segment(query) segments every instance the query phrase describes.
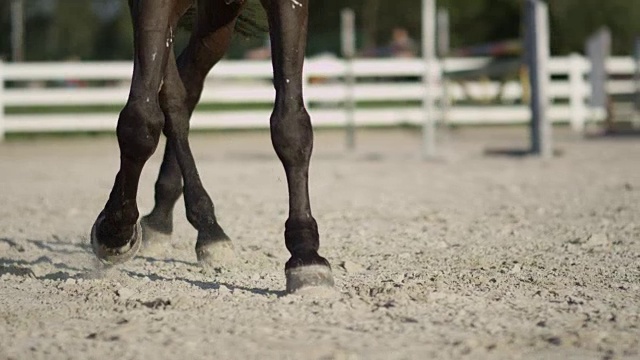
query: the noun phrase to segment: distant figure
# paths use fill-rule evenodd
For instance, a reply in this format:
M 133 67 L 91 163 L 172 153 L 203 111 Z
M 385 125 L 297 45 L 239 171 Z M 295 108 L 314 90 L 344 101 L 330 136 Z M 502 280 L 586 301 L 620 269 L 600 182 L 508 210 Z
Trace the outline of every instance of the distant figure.
M 392 31 L 391 41 L 390 42 L 388 48 L 389 55 L 392 57 L 403 57 L 401 58 L 416 57 L 417 55 L 417 47 L 415 41 L 411 38 L 407 29 L 400 27 L 395 27 Z
M 408 30 L 402 27 L 394 27 L 391 32 L 391 37 L 389 42 L 384 46 L 366 48 L 361 54 L 361 56 L 368 57 L 388 57 L 407 58 L 416 57 L 418 54 L 416 42 L 410 37 Z

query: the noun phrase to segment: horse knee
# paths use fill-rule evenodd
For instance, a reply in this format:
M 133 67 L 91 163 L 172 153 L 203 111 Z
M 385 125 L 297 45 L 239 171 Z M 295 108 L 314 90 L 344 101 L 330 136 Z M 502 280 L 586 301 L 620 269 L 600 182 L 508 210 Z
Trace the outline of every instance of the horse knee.
M 152 101 L 148 100 L 130 100 L 121 112 L 118 120 L 117 131 L 118 140 L 122 155 L 131 159 L 146 161 L 153 153 L 157 146 L 164 122 L 164 117 L 157 102 Z
M 182 84 L 171 79 L 166 79 L 160 94 L 162 110 L 165 116 L 165 122 L 163 130 L 164 134 L 169 138 L 183 139 L 188 135 L 190 112 L 187 94 Z
M 276 108 L 271 118 L 271 133 L 272 143 L 278 156 L 285 166 L 295 166 L 308 163 L 311 155 L 313 144 L 313 132 L 309 114 L 303 106 L 298 106 L 282 110 Z

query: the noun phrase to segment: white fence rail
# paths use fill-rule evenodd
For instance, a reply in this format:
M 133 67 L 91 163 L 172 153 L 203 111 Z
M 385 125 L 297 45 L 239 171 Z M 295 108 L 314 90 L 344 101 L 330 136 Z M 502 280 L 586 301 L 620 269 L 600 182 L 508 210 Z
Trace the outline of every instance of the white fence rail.
M 117 112 L 75 111 L 28 112 L 37 107 L 69 107 L 122 106 L 127 98 L 132 66 L 130 62 L 94 62 L 66 63 L 0 63 L 0 140 L 4 133 L 29 132 L 114 131 L 117 120 Z M 356 125 L 420 124 L 423 118 L 421 102 L 424 98 L 425 87 L 420 81 L 425 73 L 422 59 L 362 59 L 354 61 L 353 70 L 358 82 L 354 90 L 355 102 L 367 104 L 356 109 L 355 118 Z M 232 128 L 267 127 L 270 110 L 267 105 L 273 101 L 275 94 L 271 81 L 271 64 L 267 61 L 223 61 L 214 68 L 207 79 L 201 102 L 208 104 L 228 104 L 223 108 L 233 110 L 196 110 L 192 120 L 192 128 Z M 512 80 L 505 83 L 475 80 L 464 83 L 450 83 L 447 93 L 453 103 L 446 113 L 446 121 L 451 124 L 499 124 L 524 123 L 530 121 L 530 112 L 526 104 L 515 104 L 528 92 L 518 80 Z M 595 114 L 588 104 L 590 89 L 587 79 L 590 68 L 589 60 L 577 55 L 552 58 L 548 66 L 552 77 L 549 88 L 552 104 L 548 112 L 553 122 L 570 122 L 578 130 Z M 343 126 L 348 116 L 341 105 L 347 96 L 347 89 L 343 81 L 346 70 L 346 62 L 336 59 L 310 59 L 306 62 L 304 75 L 306 100 L 315 126 Z M 611 94 L 632 93 L 636 90 L 632 79 L 635 69 L 632 58 L 612 58 L 607 61 L 608 74 L 620 75 L 625 79 L 608 81 L 608 90 Z M 479 69 L 491 60 L 483 58 L 468 59 L 448 59 L 432 69 L 438 79 L 442 79 L 442 69 L 452 72 Z M 89 82 L 108 81 L 109 86 L 44 86 L 49 83 L 67 84 L 68 80 Z M 470 98 L 480 99 L 499 98 L 508 105 L 468 105 Z M 435 96 L 441 101 L 443 88 L 440 80 Z M 413 81 L 398 81 L 398 77 L 416 79 Z M 392 102 L 406 102 L 406 106 L 399 106 Z M 245 104 L 266 104 L 257 107 Z

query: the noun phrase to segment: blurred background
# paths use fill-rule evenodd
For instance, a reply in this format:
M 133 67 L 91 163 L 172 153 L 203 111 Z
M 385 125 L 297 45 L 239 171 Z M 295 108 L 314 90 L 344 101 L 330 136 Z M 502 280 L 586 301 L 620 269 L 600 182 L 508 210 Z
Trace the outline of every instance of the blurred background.
M 529 72 L 525 59 L 525 0 L 438 0 L 431 15 L 425 16 L 423 0 L 324 0 L 310 2 L 309 36 L 304 80 L 307 103 L 317 126 L 374 126 L 421 125 L 427 116 L 444 126 L 470 125 L 525 124 L 530 121 L 529 105 L 531 96 Z M 126 0 L 5 0 L 0 3 L 0 58 L 5 64 L 0 73 L 5 96 L 0 96 L 0 134 L 49 131 L 62 132 L 114 130 L 117 113 L 126 100 L 131 72 L 133 30 Z M 549 65 L 548 114 L 554 124 L 569 124 L 578 132 L 584 132 L 589 123 L 605 123 L 608 130 L 640 124 L 640 41 L 640 1 L 620 0 L 550 0 L 542 3 L 548 5 Z M 192 121 L 193 129 L 266 127 L 273 98 L 269 44 L 267 33 L 257 33 L 253 36 L 236 35 L 226 58 L 209 76 L 201 102 Z M 176 52 L 180 51 L 188 39 L 188 32 L 182 28 L 176 35 Z M 425 68 L 432 68 L 436 86 L 427 92 Z M 425 67 L 423 52 L 431 46 L 438 58 Z M 352 10 L 353 26 L 345 28 L 344 9 Z M 426 100 L 431 91 L 437 111 L 430 114 Z M 430 39 L 423 35 L 430 24 L 435 28 Z M 352 50 L 344 49 L 351 38 Z
M 126 60 L 132 57 L 132 30 L 126 0 L 17 0 L 24 3 L 25 21 L 24 48 L 24 60 L 31 61 L 79 59 L 84 60 Z M 310 29 L 308 55 L 315 55 L 328 52 L 340 55 L 340 10 L 346 7 L 354 9 L 357 15 L 358 49 L 364 51 L 384 46 L 392 40 L 392 30 L 397 27 L 404 27 L 417 42 L 421 39 L 421 0 L 325 0 L 310 2 Z M 612 49 L 614 55 L 631 55 L 634 38 L 640 33 L 640 2 L 629 0 L 549 0 L 552 55 L 563 55 L 583 51 L 585 39 L 599 27 L 607 26 L 615 33 Z M 451 30 L 451 45 L 453 49 L 504 40 L 520 38 L 522 31 L 522 0 L 439 0 L 437 6 L 449 10 Z M 14 0 L 5 0 L 0 3 L 0 57 L 11 61 L 11 5 Z M 238 38 L 229 54 L 230 58 L 243 58 L 248 50 L 261 44 L 265 39 L 246 39 Z

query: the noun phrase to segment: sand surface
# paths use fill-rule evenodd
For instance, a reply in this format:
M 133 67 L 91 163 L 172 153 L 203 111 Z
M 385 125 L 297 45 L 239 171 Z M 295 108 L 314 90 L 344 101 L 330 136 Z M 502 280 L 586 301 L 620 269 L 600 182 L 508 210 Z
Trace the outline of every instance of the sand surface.
M 192 142 L 202 178 L 215 203 L 220 222 L 235 242 L 238 260 L 234 268 L 205 272 L 195 262 L 195 232 L 185 219 L 182 200 L 178 205 L 171 246 L 113 269 L 101 269 L 88 248 L 88 231 L 108 196 L 118 165 L 117 143 L 112 136 L 92 137 L 16 139 L 0 145 L 0 359 L 595 359 L 640 358 L 640 138 L 584 140 L 565 131 L 557 131 L 557 147 L 563 155 L 550 160 L 485 155 L 486 148 L 526 148 L 526 130 L 463 129 L 442 136 L 439 159 L 425 162 L 419 159 L 420 133 L 405 130 L 359 131 L 357 153 L 345 156 L 342 133 L 335 131 L 318 132 L 311 172 L 312 207 L 321 230 L 321 252 L 333 265 L 337 291 L 285 296 L 283 266 L 288 257 L 282 234 L 287 211 L 286 182 L 267 133 L 195 134 Z M 152 207 L 153 185 L 161 157 L 157 153 L 146 166 L 140 186 L 139 205 L 143 214 Z

